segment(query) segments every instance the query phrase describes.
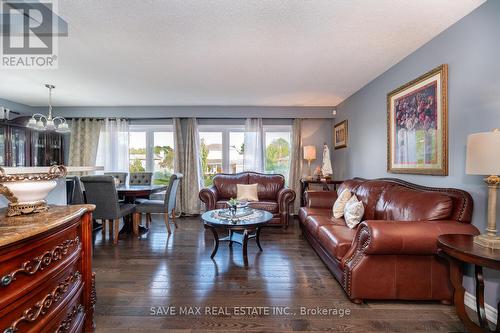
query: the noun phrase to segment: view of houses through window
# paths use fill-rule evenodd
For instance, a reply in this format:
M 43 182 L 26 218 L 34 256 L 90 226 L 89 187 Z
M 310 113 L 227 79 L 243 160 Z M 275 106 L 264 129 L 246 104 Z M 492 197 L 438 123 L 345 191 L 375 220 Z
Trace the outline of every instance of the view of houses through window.
M 200 149 L 200 153 L 202 161 L 202 170 L 205 186 L 211 186 L 213 178 L 217 173 L 237 173 L 243 171 L 244 148 L 244 126 L 223 126 L 203 125 L 199 127 Z M 290 153 L 291 131 L 291 126 L 270 126 L 264 126 L 265 166 L 265 173 L 282 173 L 287 179 L 288 175 Z
M 172 126 L 167 125 L 161 126 L 139 126 L 131 125 L 129 136 L 129 172 L 153 172 L 153 184 L 168 184 L 169 179 L 174 169 L 174 135 Z

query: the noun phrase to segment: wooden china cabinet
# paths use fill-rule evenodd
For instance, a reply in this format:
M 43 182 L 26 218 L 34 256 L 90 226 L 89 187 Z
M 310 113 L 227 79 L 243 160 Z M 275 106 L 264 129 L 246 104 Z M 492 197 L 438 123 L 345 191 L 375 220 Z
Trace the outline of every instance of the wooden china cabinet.
M 30 117 L 20 117 L 13 120 L 7 121 L 0 121 L 0 166 L 18 167 L 23 166 L 48 166 L 56 164 L 64 164 L 64 154 L 63 135 L 55 132 L 43 132 L 30 129 L 25 126 Z

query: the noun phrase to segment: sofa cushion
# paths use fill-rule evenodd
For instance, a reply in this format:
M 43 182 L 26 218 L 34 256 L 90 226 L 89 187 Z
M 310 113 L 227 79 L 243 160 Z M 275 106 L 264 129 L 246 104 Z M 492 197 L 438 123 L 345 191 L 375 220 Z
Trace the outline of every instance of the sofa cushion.
M 396 184 L 385 181 L 379 180 L 368 180 L 357 186 L 354 192 L 358 199 L 363 203 L 364 209 L 364 220 L 371 220 L 376 219 L 376 206 L 382 194 L 386 191 L 391 191 L 391 189 Z
M 213 184 L 216 188 L 219 195 L 219 199 L 225 199 L 236 198 L 237 194 L 237 188 L 236 184 L 248 184 L 248 173 L 242 173 L 240 174 L 219 174 L 215 176 L 213 180 Z
M 277 202 L 275 201 L 259 201 L 257 202 L 249 202 L 249 205 L 251 208 L 263 210 L 273 213 L 278 213 L 279 211 L 279 206 Z
M 314 215 L 331 216 L 331 209 L 327 208 L 319 208 L 301 207 L 299 210 L 299 221 L 305 221 L 305 219 L 309 216 Z
M 345 255 L 351 246 L 351 245 L 356 233 L 356 229 L 351 229 L 344 225 L 327 224 L 319 227 L 317 232 L 318 236 L 318 241 L 329 254 L 334 258 L 341 260 Z
M 326 225 L 331 225 L 346 226 L 345 222 L 343 218 L 338 219 L 324 215 L 311 215 L 305 219 L 302 223 L 309 233 L 311 233 L 314 237 L 318 237 L 318 231 L 319 227 Z
M 258 194 L 259 200 L 276 200 L 277 198 L 278 191 L 282 189 L 285 185 L 285 178 L 281 175 L 269 174 L 269 175 L 250 172 L 248 174 L 248 183 L 251 184 L 258 183 Z
M 449 218 L 451 214 L 453 205 L 452 201 L 450 197 L 442 193 L 427 191 L 419 191 L 406 188 L 399 186 L 395 186 L 390 190 L 383 193 L 377 205 L 376 212 L 377 210 L 376 219 L 404 221 L 443 220 Z
M 220 200 L 216 202 L 215 209 L 224 209 L 230 207 L 227 204 L 227 200 Z

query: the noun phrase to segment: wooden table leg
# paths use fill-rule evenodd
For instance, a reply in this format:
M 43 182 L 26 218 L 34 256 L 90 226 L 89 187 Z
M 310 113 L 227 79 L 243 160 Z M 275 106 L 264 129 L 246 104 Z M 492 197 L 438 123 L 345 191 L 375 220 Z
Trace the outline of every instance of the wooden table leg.
M 500 300 L 497 305 L 497 320 L 496 333 L 500 333 Z
M 466 312 L 465 306 L 464 302 L 465 290 L 462 284 L 463 282 L 463 268 L 461 262 L 451 257 L 447 256 L 446 257 L 450 265 L 450 280 L 454 289 L 453 298 L 457 314 L 468 331 L 472 333 L 479 333 L 484 331 L 472 321 L 471 321 Z
M 260 251 L 264 251 L 263 250 L 260 243 L 260 232 L 261 228 L 259 228 L 261 227 L 257 228 L 256 232 L 256 236 L 255 237 L 256 243 Z
M 208 225 L 204 225 L 205 229 L 208 229 L 212 231 L 214 238 L 214 247 L 210 257 L 213 259 L 216 254 L 218 250 L 219 244 L 219 239 L 218 234 L 216 230 L 217 229 L 213 227 Z
M 245 266 L 248 265 L 247 245 L 248 245 L 248 231 L 246 228 L 243 233 L 243 243 L 242 241 L 243 257 Z
M 478 316 L 478 321 L 482 329 L 488 328 L 488 323 L 486 317 L 484 305 L 484 283 L 482 267 L 475 265 L 476 295 L 476 309 Z

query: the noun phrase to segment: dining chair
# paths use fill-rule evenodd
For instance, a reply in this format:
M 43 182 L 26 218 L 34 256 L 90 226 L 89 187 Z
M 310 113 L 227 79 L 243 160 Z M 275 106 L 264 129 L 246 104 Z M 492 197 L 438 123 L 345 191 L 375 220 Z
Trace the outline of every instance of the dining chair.
M 119 185 L 125 185 L 127 182 L 128 173 L 126 172 L 106 172 L 103 174 L 107 176 L 111 176 L 114 178 L 119 180 Z
M 151 172 L 131 172 L 129 176 L 129 185 L 151 185 L 152 181 L 152 177 L 153 173 Z
M 170 234 L 171 232 L 169 218 L 169 214 L 176 228 L 178 227 L 176 222 L 175 211 L 176 197 L 180 182 L 183 177 L 183 175 L 179 173 L 173 173 L 170 178 L 169 183 L 164 200 L 138 199 L 135 211 L 133 217 L 133 223 L 134 233 L 138 235 L 138 227 L 142 218 L 142 214 L 164 214 L 164 221 L 167 228 L 167 232 Z
M 67 205 L 74 205 L 83 204 L 85 203 L 84 196 L 80 180 L 81 179 L 77 176 L 67 176 L 66 179 Z
M 119 204 L 115 182 L 113 176 L 89 176 L 81 177 L 81 180 L 85 188 L 85 199 L 87 203 L 94 204 L 96 208 L 93 213 L 93 218 L 102 220 L 102 226 L 103 240 L 106 232 L 106 222 L 109 222 L 113 232 L 113 241 L 115 245 L 118 241 L 119 225 L 120 219 L 125 217 L 133 213 L 135 208 L 135 204 L 127 203 Z

